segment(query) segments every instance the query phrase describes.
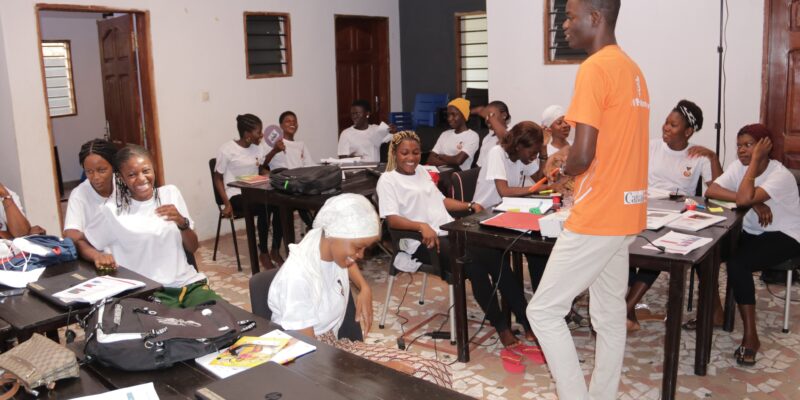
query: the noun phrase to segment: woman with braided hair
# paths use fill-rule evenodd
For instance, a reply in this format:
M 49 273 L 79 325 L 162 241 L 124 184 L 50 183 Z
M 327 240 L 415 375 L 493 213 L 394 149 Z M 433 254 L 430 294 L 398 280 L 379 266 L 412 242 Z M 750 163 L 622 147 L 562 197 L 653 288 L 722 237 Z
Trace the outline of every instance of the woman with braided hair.
M 95 264 L 97 269 L 116 268 L 116 263 L 112 255 L 99 250 L 87 240 L 86 233 L 96 228 L 101 221 L 102 207 L 106 202 L 114 202 L 115 192 L 113 162 L 117 149 L 111 142 L 101 139 L 93 139 L 83 144 L 79 153 L 79 161 L 87 178 L 70 193 L 64 225 L 64 236 L 73 240 L 81 257 Z
M 156 299 L 168 306 L 181 307 L 192 307 L 220 297 L 208 287 L 206 277 L 189 263 L 186 253 L 194 253 L 198 247 L 198 240 L 185 202 L 178 188 L 172 184 L 155 188 L 155 171 L 149 152 L 141 146 L 128 145 L 117 152 L 113 159 L 114 170 L 117 175 L 115 201 L 106 201 L 102 208 L 102 219 L 97 228 L 86 232 L 87 239 L 97 248 L 107 249 L 118 264 L 160 283 L 165 289 L 155 293 Z

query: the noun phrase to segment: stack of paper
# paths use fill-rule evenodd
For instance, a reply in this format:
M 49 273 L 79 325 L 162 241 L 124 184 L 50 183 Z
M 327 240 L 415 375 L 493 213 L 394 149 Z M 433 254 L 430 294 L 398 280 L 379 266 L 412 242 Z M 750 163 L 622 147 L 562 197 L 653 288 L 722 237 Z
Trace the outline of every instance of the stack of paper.
M 511 197 L 503 197 L 501 204 L 497 205 L 494 209 L 498 211 L 527 212 L 534 212 L 530 210 L 538 209 L 538 214 L 544 214 L 552 207 L 553 203 L 552 199 Z
M 292 337 L 284 332 L 279 330 L 274 330 L 259 337 L 260 338 L 275 341 L 284 341 L 284 346 L 276 353 L 271 355 L 270 361 L 280 364 L 285 364 L 290 362 L 301 356 L 316 350 L 315 346 Z M 250 366 L 233 366 L 219 365 L 218 359 L 230 353 L 227 348 L 195 359 L 198 364 L 220 378 L 226 378 L 248 369 Z M 236 347 L 235 343 L 231 348 Z
M 657 230 L 676 219 L 680 218 L 681 214 L 677 212 L 672 212 L 655 210 L 647 209 L 647 229 L 652 230 Z
M 123 292 L 133 289 L 145 286 L 145 283 L 136 280 L 126 279 L 109 276 L 100 276 L 88 280 L 59 292 L 55 293 L 53 296 L 58 298 L 65 303 L 82 302 L 93 304 L 100 300 L 111 297 Z
M 723 216 L 713 215 L 696 211 L 686 211 L 677 219 L 667 224 L 668 227 L 675 229 L 694 231 L 698 231 L 722 221 L 723 221 L 727 218 Z
M 247 175 L 237 176 L 236 179 L 237 182 L 248 185 L 256 185 L 268 182 L 270 177 L 262 175 L 255 174 L 253 175 Z
M 361 157 L 350 157 L 346 158 L 328 158 L 322 159 L 320 160 L 322 164 L 330 164 L 335 165 L 350 164 L 354 163 L 359 162 L 361 161 Z
M 100 394 L 81 397 L 77 398 L 73 398 L 73 400 L 158 400 L 159 398 L 152 382 L 149 383 L 132 386 Z
M 711 242 L 712 238 L 706 238 L 670 231 L 663 236 L 653 241 L 653 244 L 664 247 L 666 252 L 684 255 Z M 660 250 L 649 244 L 643 246 L 643 248 L 653 250 Z

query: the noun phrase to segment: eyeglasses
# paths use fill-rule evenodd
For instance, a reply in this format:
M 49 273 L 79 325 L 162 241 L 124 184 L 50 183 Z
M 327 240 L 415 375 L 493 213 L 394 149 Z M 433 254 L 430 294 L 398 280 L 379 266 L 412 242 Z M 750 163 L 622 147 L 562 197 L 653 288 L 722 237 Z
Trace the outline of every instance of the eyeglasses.
M 737 150 L 743 148 L 751 148 L 757 144 L 754 142 L 748 142 L 746 143 L 741 144 L 737 143 L 736 146 Z

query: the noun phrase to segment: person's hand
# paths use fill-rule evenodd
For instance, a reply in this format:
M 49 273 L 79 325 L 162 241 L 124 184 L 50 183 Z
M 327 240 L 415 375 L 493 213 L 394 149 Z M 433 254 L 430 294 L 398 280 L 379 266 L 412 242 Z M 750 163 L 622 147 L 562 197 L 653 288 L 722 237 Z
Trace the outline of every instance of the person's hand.
M 276 142 L 273 149 L 277 152 L 281 152 L 285 151 L 286 147 L 283 141 L 283 139 L 281 139 Z
M 758 164 L 755 162 L 767 159 L 772 148 L 772 143 L 770 139 L 765 137 L 759 140 L 754 147 L 752 154 L 752 162 Z
M 163 205 L 157 208 L 155 211 L 157 215 L 168 221 L 174 222 L 179 228 L 184 227 L 184 225 L 187 221 L 178 211 L 176 207 L 172 204 L 166 204 L 168 205 Z
M 43 228 L 37 225 L 35 225 L 30 228 L 29 234 L 34 235 L 46 235 L 46 230 Z
M 505 126 L 505 121 L 501 119 L 500 113 L 490 112 L 486 115 L 485 121 L 486 120 L 487 125 L 491 127 L 495 132 Z
M 0 197 L 4 197 L 9 195 L 9 193 L 6 187 L 1 183 L 0 184 Z
M 397 132 L 397 128 L 395 124 L 389 124 L 388 127 L 388 131 L 392 134 L 398 133 Z
M 472 207 L 473 213 L 478 213 L 484 210 L 484 209 L 481 205 L 477 203 L 473 203 Z
M 226 218 L 231 218 L 233 214 L 233 208 L 230 202 L 229 201 L 224 203 L 223 208 L 221 211 L 222 216 Z
M 759 223 L 762 227 L 766 227 L 772 223 L 773 216 L 770 207 L 763 203 L 755 203 L 752 207 L 756 213 L 759 219 Z
M 96 269 L 101 270 L 116 270 L 117 266 L 114 258 L 111 254 L 105 253 L 101 253 L 95 258 L 94 262 Z
M 439 251 L 439 241 L 437 232 L 429 225 L 422 223 L 421 226 L 420 232 L 422 236 L 422 242 L 426 247 L 430 249 L 435 247 L 437 252 Z
M 371 289 L 367 284 L 363 284 L 355 300 L 355 305 L 356 309 L 355 318 L 356 322 L 360 322 L 365 337 L 366 337 L 371 328 L 373 318 L 372 295 Z
M 716 153 L 709 149 L 705 147 L 701 146 L 693 146 L 688 149 L 688 154 L 690 158 L 703 157 L 707 158 L 712 159 L 716 157 Z

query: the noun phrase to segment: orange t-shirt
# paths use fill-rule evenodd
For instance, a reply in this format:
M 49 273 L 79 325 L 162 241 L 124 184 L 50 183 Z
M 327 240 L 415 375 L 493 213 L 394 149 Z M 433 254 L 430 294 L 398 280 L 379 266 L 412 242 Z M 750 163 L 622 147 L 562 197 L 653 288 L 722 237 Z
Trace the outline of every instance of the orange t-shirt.
M 616 236 L 638 234 L 646 227 L 646 192 L 648 175 L 649 97 L 647 86 L 643 75 L 636 63 L 616 45 L 608 45 L 586 59 L 578 70 L 571 104 L 565 118 L 572 125 L 579 123 L 592 126 L 598 130 L 598 135 L 594 160 L 584 173 L 576 177 L 574 188 L 574 205 L 564 227 L 579 234 Z

